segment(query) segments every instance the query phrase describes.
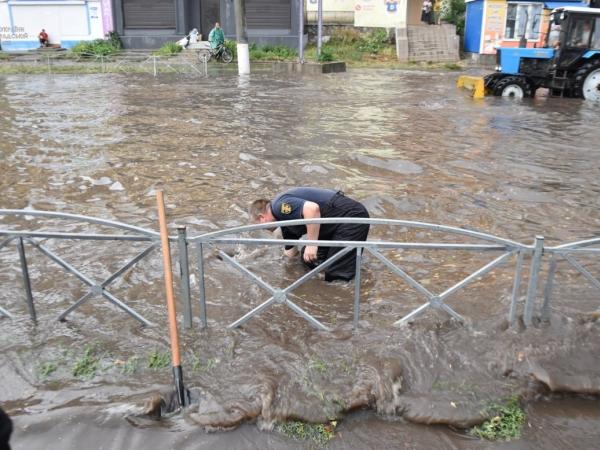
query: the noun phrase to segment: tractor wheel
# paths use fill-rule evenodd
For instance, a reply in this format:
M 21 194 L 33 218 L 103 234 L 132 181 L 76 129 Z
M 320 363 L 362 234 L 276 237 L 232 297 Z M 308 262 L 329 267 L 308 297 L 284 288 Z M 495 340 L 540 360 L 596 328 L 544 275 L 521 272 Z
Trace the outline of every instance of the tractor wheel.
M 575 95 L 586 100 L 596 101 L 600 101 L 600 58 L 585 64 L 576 71 L 575 76 Z
M 534 93 L 534 90 L 530 83 L 523 77 L 515 76 L 508 76 L 495 83 L 493 90 L 493 94 L 496 96 L 522 98 L 533 97 Z

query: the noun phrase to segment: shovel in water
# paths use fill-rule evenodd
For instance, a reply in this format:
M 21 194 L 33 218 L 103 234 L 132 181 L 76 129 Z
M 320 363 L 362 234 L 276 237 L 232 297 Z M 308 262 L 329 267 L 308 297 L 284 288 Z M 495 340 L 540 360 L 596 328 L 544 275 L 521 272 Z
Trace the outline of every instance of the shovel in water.
M 191 397 L 189 390 L 185 388 L 183 380 L 176 315 L 173 287 L 172 268 L 166 218 L 163 191 L 157 191 L 158 214 L 163 262 L 168 317 L 171 349 L 172 364 L 175 386 L 175 394 L 169 399 L 165 400 L 161 407 L 161 411 L 172 411 L 177 408 L 173 400 L 177 401 L 179 408 L 189 406 Z

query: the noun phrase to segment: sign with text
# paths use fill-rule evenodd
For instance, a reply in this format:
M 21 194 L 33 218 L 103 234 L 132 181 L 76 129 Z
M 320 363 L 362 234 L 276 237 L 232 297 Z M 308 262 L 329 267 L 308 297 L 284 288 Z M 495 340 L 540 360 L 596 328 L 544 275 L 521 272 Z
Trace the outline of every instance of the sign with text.
M 385 28 L 406 27 L 406 22 L 407 0 L 355 0 L 355 8 L 354 25 L 358 27 L 380 27 Z
M 482 54 L 496 54 L 495 46 L 500 44 L 504 34 L 506 22 L 506 16 L 507 8 L 505 0 L 486 0 L 485 21 L 483 31 L 483 45 Z

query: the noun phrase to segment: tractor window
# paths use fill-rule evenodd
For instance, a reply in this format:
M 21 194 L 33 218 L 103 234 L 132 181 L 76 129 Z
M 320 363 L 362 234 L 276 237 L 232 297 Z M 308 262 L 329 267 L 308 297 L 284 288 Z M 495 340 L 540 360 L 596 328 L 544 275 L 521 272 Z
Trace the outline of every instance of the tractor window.
M 594 34 L 592 38 L 592 42 L 591 47 L 593 49 L 600 49 L 600 18 L 596 18 L 595 21 Z
M 538 39 L 540 31 L 542 10 L 542 3 L 536 3 L 528 4 L 520 3 L 508 3 L 506 24 L 505 31 L 505 39 L 519 39 L 524 36 L 527 39 Z
M 590 40 L 592 36 L 592 32 L 594 23 L 594 18 L 576 18 L 572 23 L 570 30 L 570 34 L 567 40 L 567 44 L 569 47 L 584 48 L 590 48 Z

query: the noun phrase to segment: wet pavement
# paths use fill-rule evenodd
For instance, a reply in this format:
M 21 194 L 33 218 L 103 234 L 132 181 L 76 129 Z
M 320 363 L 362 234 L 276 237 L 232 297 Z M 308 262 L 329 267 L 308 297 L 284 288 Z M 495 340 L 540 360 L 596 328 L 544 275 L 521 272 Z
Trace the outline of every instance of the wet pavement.
M 201 389 L 204 402 L 184 417 L 158 424 L 131 424 L 123 419 L 127 411 L 170 383 L 170 369 L 148 369 L 149 355 L 169 349 L 164 326 L 144 328 L 100 298 L 90 301 L 61 324 L 55 317 L 86 292 L 78 281 L 27 246 L 39 320 L 37 327 L 28 322 L 15 245 L 0 250 L 0 304 L 18 317 L 14 321 L 0 319 L 0 376 L 11 382 L 0 388 L 0 402 L 17 420 L 16 448 L 41 448 L 46 439 L 63 439 L 61 448 L 75 448 L 85 435 L 100 443 L 107 429 L 117 430 L 112 448 L 134 447 L 155 440 L 171 445 L 234 448 L 304 447 L 271 430 L 276 422 L 291 418 L 317 422 L 343 417 L 331 448 L 397 447 L 493 448 L 587 448 L 598 435 L 599 408 L 593 398 L 554 399 L 553 390 L 591 394 L 600 392 L 600 343 L 596 318 L 587 314 L 598 309 L 599 293 L 565 265 L 559 266 L 551 324 L 527 330 L 506 327 L 514 260 L 447 301 L 469 321 L 465 327 L 449 321 L 443 313 L 428 310 L 413 325 L 397 329 L 391 324 L 424 302 L 375 260 L 365 261 L 360 330 L 352 333 L 352 286 L 314 281 L 299 289 L 294 299 L 334 330 L 319 333 L 284 307 L 274 307 L 235 331 L 225 326 L 267 298 L 214 255 L 207 255 L 208 329 L 182 331 L 185 374 L 189 385 Z M 598 236 L 600 220 L 599 106 L 579 101 L 541 97 L 523 102 L 492 98 L 477 103 L 453 87 L 456 74 L 412 71 L 354 70 L 344 74 L 314 78 L 259 73 L 244 81 L 229 73 L 207 78 L 121 75 L 50 76 L 11 76 L 0 78 L 0 183 L 2 208 L 29 208 L 86 214 L 157 230 L 154 190 L 165 189 L 170 223 L 187 225 L 191 235 L 247 223 L 246 205 L 257 196 L 269 196 L 294 185 L 316 185 L 341 189 L 365 203 L 372 217 L 427 221 L 477 230 L 529 244 L 539 234 L 551 245 Z M 489 255 L 407 251 L 391 257 L 429 289 L 440 292 L 490 260 Z M 157 325 L 165 324 L 160 256 L 156 253 L 114 284 L 114 293 Z M 483 420 L 487 404 L 516 395 L 523 397 L 529 417 L 522 440 L 500 445 L 473 440 L 460 430 Z M 48 246 L 92 278 L 102 280 L 144 246 L 47 241 Z M 284 287 L 304 272 L 300 263 L 282 261 L 279 249 L 235 249 L 235 258 L 271 282 Z M 82 225 L 28 220 L 1 220 L 0 225 L 61 231 L 102 231 Z M 437 235 L 376 226 L 372 238 L 432 241 Z M 75 377 L 72 371 L 88 346 L 96 364 L 93 378 Z M 581 258 L 596 275 L 599 263 Z M 205 430 L 234 429 L 232 433 L 205 434 Z

